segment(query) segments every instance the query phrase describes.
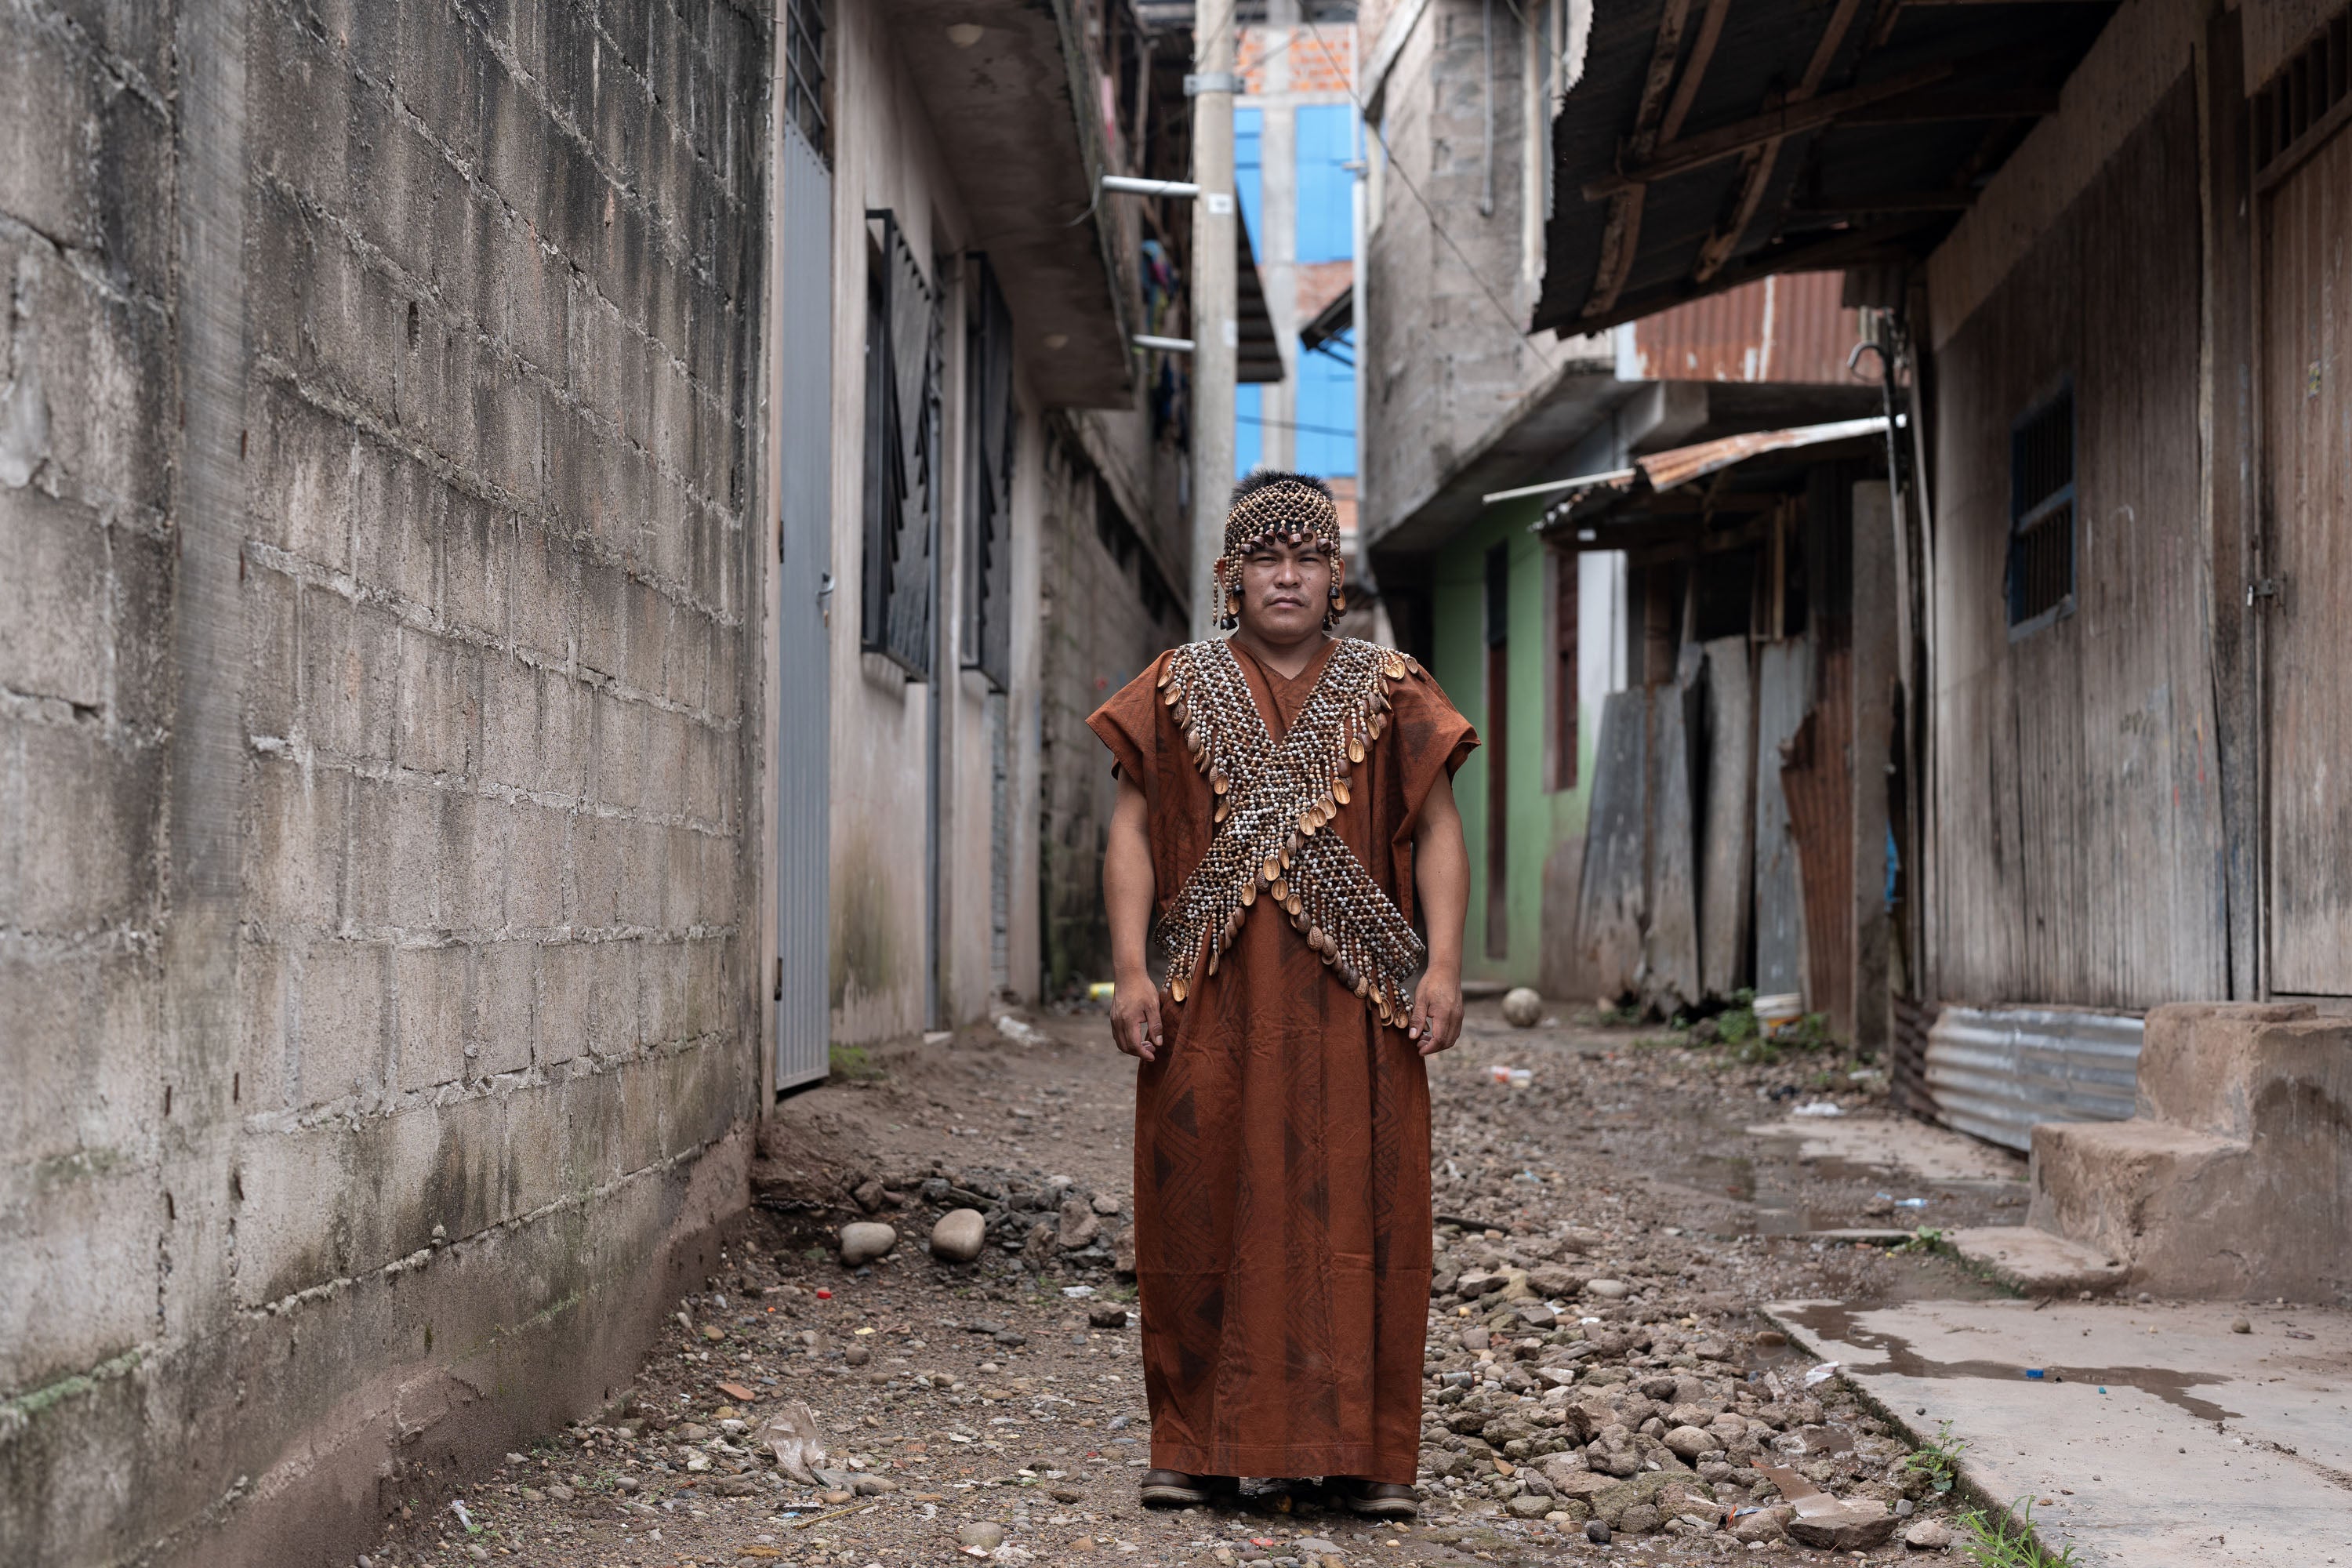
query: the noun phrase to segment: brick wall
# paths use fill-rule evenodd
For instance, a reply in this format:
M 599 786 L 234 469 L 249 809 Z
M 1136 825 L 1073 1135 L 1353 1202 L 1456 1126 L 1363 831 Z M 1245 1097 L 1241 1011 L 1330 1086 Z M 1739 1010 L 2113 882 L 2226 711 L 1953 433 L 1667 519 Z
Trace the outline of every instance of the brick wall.
M 33 0 L 0 10 L 0 255 L 14 297 L 0 389 L 0 1007 L 14 1047 L 0 1121 L 0 1536 L 38 1563 L 290 1561 L 344 1547 L 421 1475 L 601 1403 L 632 1369 L 667 1287 L 740 1192 L 741 1121 L 757 1109 L 756 647 L 755 433 L 769 26 L 757 0 L 524 0 L 499 7 L 240 0 L 105 6 Z

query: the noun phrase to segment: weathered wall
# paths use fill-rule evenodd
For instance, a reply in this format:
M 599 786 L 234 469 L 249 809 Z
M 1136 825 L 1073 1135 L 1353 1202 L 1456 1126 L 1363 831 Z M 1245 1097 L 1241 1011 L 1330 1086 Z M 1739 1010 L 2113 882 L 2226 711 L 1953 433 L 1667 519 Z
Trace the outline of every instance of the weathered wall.
M 745 592 L 757 568 L 751 499 L 769 36 L 763 5 L 694 0 L 648 7 L 557 0 L 500 8 L 192 0 L 176 6 L 13 7 L 0 14 L 0 249 L 15 286 L 0 496 L 0 989 L 11 1081 L 0 1160 L 0 1533 L 19 1561 L 296 1562 L 347 1552 L 412 1469 L 477 1458 L 602 1400 L 635 1367 L 665 1289 L 709 1224 L 740 1204 L 758 1000 L 742 915 L 751 896 Z
M 1000 992 L 1034 996 L 1038 971 L 1034 738 L 1040 510 L 1038 417 L 1019 370 L 1012 517 L 1012 687 L 1000 697 L 962 663 L 968 559 L 966 347 L 972 280 L 966 252 L 985 243 L 946 167 L 932 123 L 879 7 L 842 6 L 832 38 L 834 79 L 835 315 L 831 713 L 833 1036 L 839 1042 L 872 1041 L 982 1016 Z M 881 655 L 862 652 L 866 309 L 871 209 L 891 209 L 941 303 L 940 567 L 933 612 L 934 679 L 916 681 Z M 998 833 L 996 731 L 1005 733 L 1007 833 Z M 929 1006 L 935 962 L 940 1013 Z M 929 809 L 936 765 L 940 812 Z M 929 860 L 940 858 L 936 907 Z
M 2025 1000 L 2131 1008 L 2228 994 L 2227 928 L 2214 703 L 2212 592 L 2200 468 L 2200 144 L 2194 79 L 2184 71 L 2033 244 L 2006 262 L 1980 308 L 1938 332 L 1931 464 L 1937 482 L 1933 608 L 1937 670 L 1934 941 L 1941 995 L 1978 1003 Z M 2076 416 L 2076 610 L 2012 642 L 2005 610 L 2011 429 L 2020 415 L 2071 377 Z M 2063 151 L 2035 133 L 2015 177 L 2033 188 L 2047 178 L 2026 160 Z
M 1527 96 L 1521 85 L 1527 35 L 1507 8 L 1482 10 L 1474 0 L 1431 0 L 1386 78 L 1377 131 L 1393 167 L 1375 168 L 1358 321 L 1368 323 L 1358 371 L 1370 378 L 1364 390 L 1360 528 L 1371 539 L 1420 505 L 1517 402 L 1562 363 L 1553 333 L 1522 334 L 1536 283 L 1522 268 Z M 1486 103 L 1489 87 L 1481 14 L 1494 17 L 1494 201 L 1491 215 L 1479 211 L 1486 179 Z M 1414 192 L 1445 222 L 1441 237 Z M 1367 39 L 1377 35 L 1369 16 L 1360 25 Z
M 1162 650 L 1185 640 L 1183 614 L 1171 608 L 1155 617 L 1142 610 L 1140 575 L 1150 559 L 1106 481 L 1070 439 L 1050 434 L 1043 443 L 1037 757 L 1044 986 L 1056 994 L 1071 984 L 1111 978 L 1108 934 L 1100 896 L 1101 859 L 1116 792 L 1109 754 L 1084 721 Z

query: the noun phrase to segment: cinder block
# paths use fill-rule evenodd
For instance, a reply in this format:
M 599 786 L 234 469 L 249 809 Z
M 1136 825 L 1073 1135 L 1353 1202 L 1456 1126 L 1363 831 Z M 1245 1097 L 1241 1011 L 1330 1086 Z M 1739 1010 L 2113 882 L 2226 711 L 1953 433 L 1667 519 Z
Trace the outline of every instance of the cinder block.
M 688 750 L 691 742 L 690 721 L 674 710 L 647 707 L 646 714 L 646 808 L 652 813 L 665 816 L 683 812 L 688 808 Z
M 539 976 L 535 1009 L 535 1060 L 542 1069 L 555 1068 L 581 1055 L 587 1047 L 590 1032 L 588 1000 L 593 963 L 592 943 L 566 942 L 547 943 L 539 949 Z
M 516 788 L 532 788 L 539 771 L 539 681 L 535 669 L 512 656 L 492 655 L 484 658 L 481 675 L 483 693 L 483 777 L 487 782 Z
M 473 981 L 474 1014 L 470 1043 L 476 1053 L 471 1066 L 478 1078 L 520 1071 L 530 1064 L 534 984 L 538 955 L 537 942 L 519 940 L 488 942 L 478 949 Z
M 26 1390 L 98 1364 L 149 1338 L 155 1326 L 155 1258 L 166 1219 L 163 1191 L 154 1171 L 121 1160 L 115 1151 L 91 1158 L 12 1168 L 0 1174 L 0 1210 L 11 1217 L 0 1230 L 0 1385 Z M 145 1281 L 146 1289 L 93 1288 L 93 1281 Z
M 574 1149 L 584 1130 L 593 1147 L 593 1129 L 582 1129 L 577 1112 L 583 1100 L 593 1101 L 602 1074 L 552 1083 L 520 1087 L 500 1097 L 499 1144 L 493 1152 L 503 1179 L 504 1205 L 509 1214 L 529 1212 L 583 1190 L 592 1183 L 574 1179 Z
M 548 663 L 560 665 L 571 662 L 574 640 L 575 608 L 574 556 L 571 543 L 532 521 L 520 526 L 516 554 L 517 566 L 512 598 L 512 635 L 519 646 L 538 651 Z
M 249 735 L 282 739 L 291 738 L 298 722 L 300 654 L 299 604 L 303 590 L 294 578 L 257 564 L 248 566 L 243 597 L 248 647 L 245 692 L 247 726 Z
M 159 516 L 172 502 L 176 419 L 166 405 L 173 349 L 170 318 L 163 311 L 129 305 L 104 293 L 68 267 L 46 261 L 40 250 L 20 250 L 14 282 L 18 320 L 37 325 L 16 340 L 35 345 L 48 419 L 47 461 L 87 499 L 116 501 Z
M 558 669 L 539 670 L 539 756 L 533 788 L 573 799 L 583 798 L 585 793 L 590 734 L 589 715 L 592 695 L 588 688 Z
M 58 30 L 37 25 L 29 12 L 0 13 L 0 100 L 20 106 L 11 116 L 7 155 L 0 160 L 0 208 L 37 231 L 88 247 L 98 239 L 93 163 L 81 139 L 96 110 L 93 74 L 68 51 Z
M 508 848 L 502 889 L 502 918 L 497 922 L 499 929 L 544 930 L 565 922 L 568 888 L 567 862 L 574 819 L 568 811 L 525 802 L 515 806 L 507 817 Z
M 0 794 L 0 907 L 19 930 L 57 932 L 85 931 L 110 921 L 134 921 L 152 910 L 160 890 L 155 836 L 164 809 L 163 755 L 159 750 L 119 752 L 89 726 L 17 725 L 10 755 L 0 750 L 0 779 L 13 772 L 14 799 Z
M 635 870 L 631 853 L 635 847 L 636 826 L 625 819 L 583 814 L 573 819 L 571 839 L 571 858 L 574 900 L 571 908 L 571 923 L 579 929 L 600 930 L 619 925 Z
M 692 958 L 687 942 L 676 939 L 647 942 L 640 945 L 638 967 L 638 1011 L 642 1038 L 646 1044 L 659 1047 L 686 1038 Z
M 12 1050 L 9 1092 L 0 1096 L 0 1142 L 13 1163 L 31 1164 L 68 1155 L 83 1142 L 90 1094 L 81 1047 L 91 1033 L 98 1008 L 99 965 L 94 956 L 76 955 L 37 959 L 12 950 L 0 954 L 0 1013 L 17 1048 Z
M 404 626 L 398 636 L 398 665 L 394 761 L 404 768 L 457 777 L 473 777 L 481 753 L 479 742 L 486 681 L 481 655 L 475 647 Z
M 362 583 L 391 592 L 414 605 L 426 607 L 436 604 L 438 543 L 447 494 L 441 482 L 407 456 L 363 437 L 354 443 L 354 502 L 357 517 L 355 574 Z M 387 357 L 404 367 L 404 336 L 383 345 Z
M 298 632 L 301 647 L 300 721 L 316 745 L 335 757 L 378 763 L 391 759 L 398 669 L 398 623 L 376 606 L 346 599 L 324 587 L 313 587 L 303 592 L 298 604 Z
M 353 435 L 349 426 L 308 402 L 289 388 L 276 385 L 262 396 L 257 446 L 260 455 L 252 486 L 251 521 L 257 536 L 309 561 L 336 571 L 349 569 L 352 516 Z M 261 242 L 290 248 L 288 237 L 262 235 Z M 264 344 L 273 352 L 294 352 L 290 344 Z M 303 258 L 299 248 L 287 259 L 299 266 Z M 266 213 L 273 209 L 266 199 L 257 205 Z M 299 322 L 288 330 L 299 334 Z
M 442 840 L 438 815 L 439 791 L 425 786 L 353 778 L 350 808 L 352 823 L 346 907 L 351 920 L 362 928 L 416 931 L 434 930 Z
M 0 488 L 0 687 L 96 709 L 106 697 L 108 599 L 107 537 L 97 516 L 86 508 L 50 497 L 35 487 Z
M 169 723 L 176 687 L 171 672 L 173 654 L 172 616 L 176 535 L 150 533 L 118 525 L 111 530 L 113 643 L 112 710 L 120 729 L 165 728 Z M 277 667 L 283 672 L 292 669 L 291 659 Z
M 263 757 L 254 763 L 254 830 L 247 836 L 244 883 L 250 891 L 252 913 L 263 921 L 285 928 L 317 929 L 331 926 L 341 919 L 351 803 L 349 775 L 335 770 L 306 770 L 289 761 Z
M 579 578 L 580 601 L 578 664 L 588 671 L 617 678 L 623 671 L 625 655 L 625 625 L 626 577 L 621 566 L 582 557 Z
M 232 1070 L 232 1107 L 239 1117 L 293 1108 L 297 1075 L 293 1048 L 299 985 L 297 952 L 278 941 L 249 938 L 239 946 L 240 1047 L 237 1066 Z
M 589 1048 L 600 1058 L 632 1054 L 637 1043 L 637 942 L 629 939 L 586 943 L 586 952 L 592 955 L 587 971 L 590 986 Z
M 413 1090 L 467 1078 L 467 1020 L 472 1011 L 471 983 L 472 950 L 456 944 L 431 948 L 404 947 L 394 950 L 392 967 L 397 1010 L 397 1084 L 402 1090 Z
M 601 804 L 634 812 L 644 803 L 648 710 L 642 702 L 632 701 L 609 690 L 601 690 L 594 703 L 593 773 L 589 782 L 591 796 Z
M 373 1089 L 384 1082 L 390 1047 L 387 1016 L 390 949 L 387 944 L 332 939 L 312 944 L 301 952 L 292 1024 L 297 1054 L 298 1104 L 327 1103 Z
M 505 635 L 509 594 L 513 574 L 512 557 L 515 526 L 512 517 L 463 492 L 452 492 L 445 529 L 444 614 L 455 623 L 497 637 Z
M 247 24 L 247 151 L 255 165 L 314 198 L 341 201 L 350 187 L 345 154 L 352 142 L 350 94 L 354 85 L 349 73 L 319 39 L 287 12 L 268 7 L 252 15 Z

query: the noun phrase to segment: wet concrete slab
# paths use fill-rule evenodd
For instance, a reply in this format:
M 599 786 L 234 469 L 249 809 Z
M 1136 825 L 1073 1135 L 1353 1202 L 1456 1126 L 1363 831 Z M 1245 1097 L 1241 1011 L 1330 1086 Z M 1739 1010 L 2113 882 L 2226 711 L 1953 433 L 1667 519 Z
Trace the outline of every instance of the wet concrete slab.
M 2073 1545 L 2089 1568 L 2230 1564 L 2306 1568 L 2352 1563 L 2352 1314 L 2304 1308 L 2243 1308 L 2222 1303 L 1921 1301 L 1871 1310 L 1821 1300 L 1776 1303 L 1767 1315 L 1925 1439 L 1946 1420 L 1969 1446 L 1961 1467 L 1986 1493 L 2006 1502 L 2031 1497 L 2047 1546 Z
M 1904 1116 L 1866 1115 L 1797 1116 L 1745 1129 L 1750 1136 L 1797 1139 L 1800 1161 L 1831 1160 L 1904 1173 L 1927 1183 L 2020 1183 L 2025 1179 L 2027 1164 L 2021 1156 L 1946 1129 Z

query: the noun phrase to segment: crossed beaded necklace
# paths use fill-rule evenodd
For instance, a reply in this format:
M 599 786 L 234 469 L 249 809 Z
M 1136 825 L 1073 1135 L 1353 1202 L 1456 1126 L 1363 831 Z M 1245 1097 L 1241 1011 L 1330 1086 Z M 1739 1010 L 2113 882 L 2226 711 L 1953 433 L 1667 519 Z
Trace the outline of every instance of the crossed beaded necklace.
M 1173 1002 L 1184 1002 L 1199 962 L 1212 976 L 1259 899 L 1268 897 L 1338 977 L 1387 1024 L 1402 1025 L 1410 1007 L 1409 981 L 1426 963 L 1425 944 L 1340 837 L 1324 830 L 1353 796 L 1355 774 L 1385 729 L 1391 712 L 1391 687 L 1422 673 L 1409 658 L 1360 639 L 1339 638 L 1301 713 L 1278 746 L 1272 739 L 1228 642 L 1214 638 L 1184 646 L 1172 652 L 1157 684 L 1197 768 L 1209 779 L 1215 799 L 1211 846 L 1159 924 Z

